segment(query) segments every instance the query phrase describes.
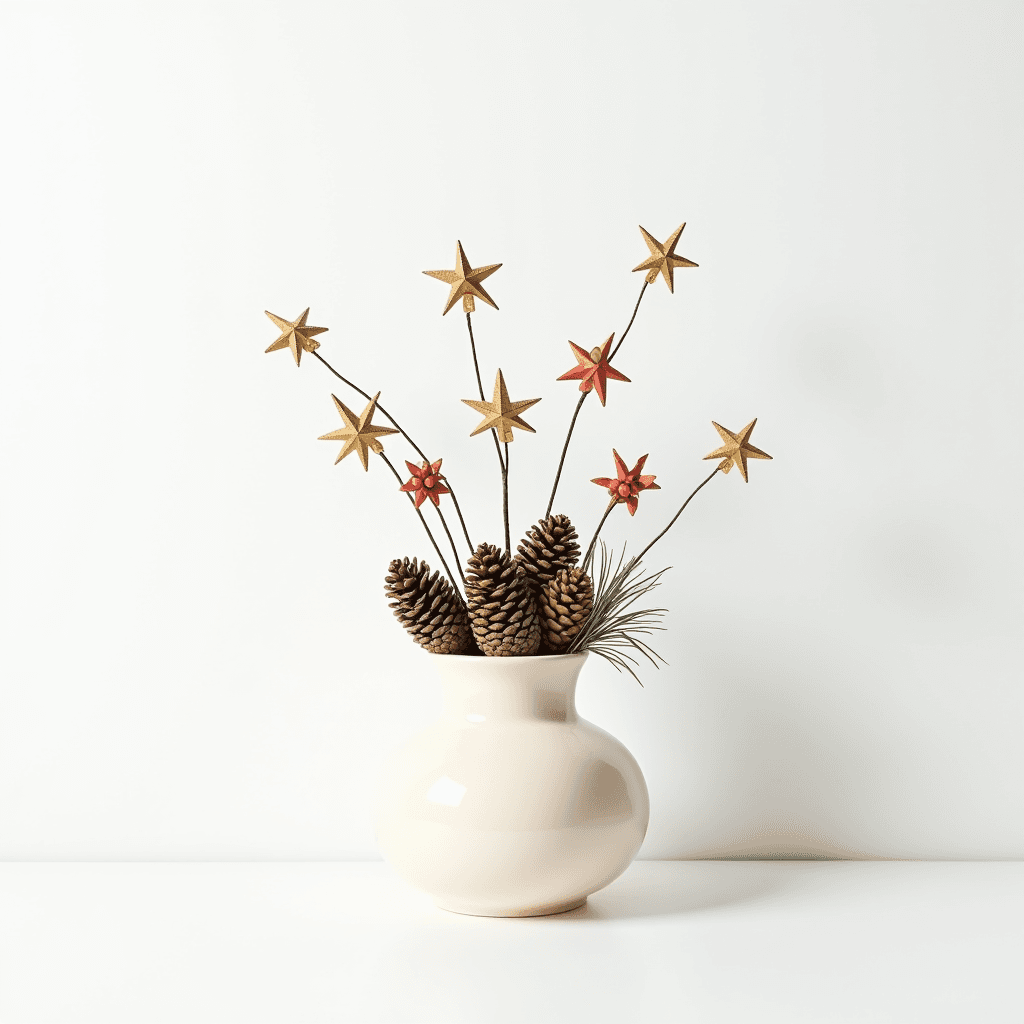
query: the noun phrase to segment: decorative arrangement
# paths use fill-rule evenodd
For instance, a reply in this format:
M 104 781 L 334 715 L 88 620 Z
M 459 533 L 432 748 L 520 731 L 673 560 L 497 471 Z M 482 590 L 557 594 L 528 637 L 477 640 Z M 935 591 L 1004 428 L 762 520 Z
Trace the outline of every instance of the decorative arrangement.
M 454 269 L 423 272 L 449 286 L 442 316 L 462 303 L 478 397 L 460 398 L 480 419 L 466 424 L 471 437 L 490 435 L 501 483 L 503 538 L 471 536 L 448 461 L 423 449 L 378 398 L 347 379 L 320 354 L 317 337 L 327 329 L 307 325 L 308 309 L 293 321 L 267 312 L 281 334 L 266 351 L 289 350 L 297 366 L 308 353 L 367 403 L 359 413 L 332 395 L 340 423 L 319 439 L 340 444 L 336 464 L 355 452 L 365 472 L 379 457 L 423 526 L 440 569 L 415 556 L 391 559 L 384 582 L 387 600 L 400 625 L 426 652 L 443 685 L 444 702 L 441 716 L 391 755 L 378 781 L 374 815 L 378 842 L 385 858 L 411 884 L 431 894 L 441 908 L 460 913 L 504 917 L 554 914 L 574 910 L 625 870 L 641 846 L 649 819 L 649 796 L 640 766 L 621 742 L 576 714 L 575 691 L 581 669 L 591 653 L 636 676 L 642 658 L 657 666 L 659 657 L 646 641 L 662 624 L 665 609 L 645 606 L 667 569 L 648 571 L 642 561 L 670 530 L 694 496 L 716 476 L 734 468 L 748 482 L 748 460 L 771 458 L 750 442 L 756 420 L 735 432 L 713 422 L 721 444 L 704 457 L 717 463 L 637 556 L 614 555 L 599 536 L 611 513 L 623 505 L 633 520 L 670 481 L 647 471 L 648 454 L 624 458 L 612 448 L 613 474 L 591 478 L 608 496 L 595 530 L 584 547 L 568 514 L 552 511 L 578 419 L 587 397 L 596 394 L 604 411 L 621 386 L 637 386 L 616 363 L 648 288 L 660 277 L 674 293 L 674 272 L 697 264 L 675 254 L 685 223 L 662 242 L 640 227 L 650 255 L 633 269 L 645 276 L 629 322 L 616 343 L 614 333 L 590 349 L 568 341 L 576 364 L 556 379 L 577 383 L 579 389 L 543 514 L 513 549 L 509 515 L 510 455 L 513 442 L 536 431 L 524 417 L 540 398 L 523 398 L 516 380 L 511 399 L 504 371 L 497 367 L 489 398 L 485 392 L 473 322 L 477 302 L 499 308 L 484 286 L 502 264 L 472 267 L 459 241 Z M 384 445 L 409 446 L 402 454 L 409 477 L 399 473 Z M 536 495 L 538 512 L 546 493 Z
M 582 557 L 575 528 L 566 514 L 551 514 L 575 426 L 585 400 L 594 392 L 606 408 L 610 382 L 633 383 L 613 363 L 632 327 L 646 291 L 660 276 L 673 294 L 675 270 L 698 265 L 675 254 L 685 222 L 662 242 L 639 227 L 650 254 L 632 270 L 645 276 L 631 318 L 616 345 L 614 333 L 590 350 L 568 341 L 577 364 L 556 379 L 579 382 L 579 396 L 569 424 L 545 511 L 513 552 L 508 510 L 510 447 L 518 431 L 536 433 L 523 416 L 540 398 L 511 400 L 502 368 L 497 368 L 490 400 L 485 395 L 473 324 L 476 300 L 499 309 L 483 285 L 503 264 L 472 267 L 460 242 L 456 244 L 455 269 L 423 271 L 450 287 L 441 315 L 447 315 L 461 298 L 479 397 L 460 400 L 483 417 L 469 435 L 491 434 L 502 484 L 503 547 L 484 541 L 474 544 L 452 483 L 442 471 L 443 459 L 431 459 L 378 401 L 380 391 L 371 396 L 339 373 L 320 353 L 317 337 L 328 329 L 307 325 L 308 308 L 294 321 L 266 312 L 281 333 L 266 352 L 288 349 L 299 367 L 303 353 L 310 353 L 341 381 L 368 402 L 358 415 L 335 396 L 331 395 L 342 424 L 319 439 L 343 443 L 335 463 L 355 452 L 367 472 L 371 454 L 381 457 L 419 517 L 443 571 L 433 571 L 423 559 L 393 559 L 384 586 L 393 613 L 414 641 L 432 653 L 516 657 L 591 651 L 636 676 L 637 654 L 656 664 L 658 657 L 643 638 L 658 628 L 665 609 L 634 609 L 637 602 L 658 584 L 664 570 L 644 575 L 640 561 L 673 525 L 693 497 L 718 473 L 725 475 L 736 465 L 744 481 L 749 481 L 747 460 L 772 458 L 749 441 L 756 419 L 736 433 L 713 421 L 722 444 L 703 458 L 718 461 L 714 469 L 689 495 L 665 527 L 636 556 L 614 560 L 601 541 L 601 567 L 595 578 L 592 567 L 601 529 L 616 506 L 625 505 L 631 518 L 637 513 L 642 492 L 662 489 L 655 474 L 644 474 L 646 453 L 632 467 L 613 449 L 615 476 L 594 477 L 592 482 L 606 489 L 610 499 Z M 419 455 L 420 462 L 405 461 L 410 478 L 403 478 L 385 452 L 383 440 L 397 434 Z M 452 558 L 456 576 L 420 506 L 432 504 Z M 453 515 L 470 553 L 464 564 L 449 520 Z M 392 425 L 374 423 L 375 413 Z

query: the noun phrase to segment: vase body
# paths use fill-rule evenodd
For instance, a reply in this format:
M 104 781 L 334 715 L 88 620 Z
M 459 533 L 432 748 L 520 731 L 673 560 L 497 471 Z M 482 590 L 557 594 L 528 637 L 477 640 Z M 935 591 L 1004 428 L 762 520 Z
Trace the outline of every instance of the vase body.
M 617 739 L 576 715 L 575 684 L 588 654 L 539 657 L 484 657 L 428 655 L 444 689 L 442 717 L 391 756 L 378 785 L 375 824 L 382 855 L 410 884 L 431 894 L 440 908 L 481 916 L 530 916 L 557 913 L 583 905 L 588 895 L 609 884 L 628 867 L 644 839 L 650 814 L 647 787 L 637 762 Z

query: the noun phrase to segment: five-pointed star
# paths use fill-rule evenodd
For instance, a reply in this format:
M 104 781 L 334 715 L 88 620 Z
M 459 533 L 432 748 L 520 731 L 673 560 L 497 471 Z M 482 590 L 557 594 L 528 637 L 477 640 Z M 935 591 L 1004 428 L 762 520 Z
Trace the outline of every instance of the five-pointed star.
M 368 451 L 379 453 L 383 452 L 383 445 L 377 438 L 381 436 L 399 433 L 397 429 L 371 425 L 380 391 L 370 401 L 362 413 L 358 417 L 335 396 L 331 395 L 345 427 L 321 436 L 319 440 L 344 440 L 345 444 L 336 460 L 335 465 L 353 451 L 357 451 L 364 469 L 368 471 Z
M 603 407 L 606 402 L 606 383 L 608 379 L 630 382 L 630 379 L 611 366 L 607 355 L 615 334 L 611 334 L 602 346 L 597 346 L 588 353 L 581 347 L 570 341 L 568 342 L 579 364 L 556 379 L 559 380 L 581 380 L 579 391 L 584 393 L 594 390 L 597 394 Z
M 716 422 L 711 421 L 725 444 L 704 457 L 704 460 L 723 458 L 718 470 L 727 475 L 734 465 L 738 467 L 744 480 L 748 483 L 747 458 L 772 460 L 771 456 L 750 444 L 748 440 L 756 422 L 756 418 L 738 432 L 733 433 Z
M 292 353 L 297 366 L 300 365 L 302 351 L 314 352 L 320 344 L 312 339 L 315 335 L 326 332 L 329 328 L 306 326 L 306 319 L 309 313 L 309 307 L 294 321 L 289 321 L 265 310 L 266 314 L 282 332 L 278 339 L 266 349 L 266 353 L 289 347 Z
M 479 297 L 494 308 L 498 308 L 480 283 L 503 265 L 498 264 L 475 268 L 471 267 L 459 240 L 457 244 L 456 259 L 456 266 L 454 270 L 444 270 L 422 271 L 427 275 L 449 284 L 451 288 L 443 314 L 447 314 L 459 298 L 463 297 L 463 304 L 465 312 L 471 312 L 475 309 L 474 296 Z
M 646 278 L 647 283 L 653 283 L 660 273 L 664 278 L 671 292 L 674 292 L 674 269 L 678 267 L 697 267 L 696 263 L 675 254 L 675 247 L 686 225 L 684 221 L 669 237 L 664 244 L 659 242 L 643 227 L 639 228 L 652 255 L 632 270 L 635 272 L 643 270 L 648 271 Z
M 475 400 L 461 400 L 465 403 L 484 415 L 484 419 L 469 436 L 474 436 L 488 429 L 496 429 L 498 438 L 502 443 L 510 443 L 513 439 L 512 426 L 534 433 L 534 429 L 518 415 L 538 403 L 541 399 L 510 402 L 502 372 L 499 368 L 496 376 L 492 403 Z

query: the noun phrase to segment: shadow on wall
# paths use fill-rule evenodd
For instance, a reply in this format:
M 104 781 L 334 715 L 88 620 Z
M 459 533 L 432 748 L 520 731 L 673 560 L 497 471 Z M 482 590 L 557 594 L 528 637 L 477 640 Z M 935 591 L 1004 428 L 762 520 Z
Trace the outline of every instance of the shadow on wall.
M 702 507 L 699 535 L 680 548 L 702 585 L 699 596 L 678 576 L 670 583 L 673 620 L 663 652 L 674 669 L 663 669 L 657 686 L 665 695 L 656 743 L 649 744 L 652 828 L 640 856 L 653 859 L 888 859 L 906 857 L 1012 856 L 1020 847 L 1019 743 L 1020 579 L 1019 539 L 986 489 L 985 474 L 972 470 L 969 488 L 950 488 L 935 470 L 945 460 L 945 479 L 957 479 L 970 435 L 942 411 L 943 395 L 914 378 L 915 362 L 880 356 L 886 336 L 870 324 L 846 324 L 825 309 L 817 319 L 775 341 L 777 364 L 790 389 L 776 398 L 771 442 L 764 445 L 776 458 L 743 496 L 760 505 L 724 499 Z M 931 443 L 910 459 L 892 459 L 892 451 L 911 451 L 926 422 Z
M 878 817 L 891 817 L 888 801 L 890 743 L 872 714 L 872 693 L 880 683 L 875 646 L 886 641 L 869 601 L 853 601 L 850 593 L 873 594 L 887 586 L 890 565 L 866 566 L 846 548 L 858 538 L 859 512 L 850 508 L 845 481 L 850 474 L 877 473 L 877 467 L 860 448 L 882 428 L 892 384 L 870 324 L 844 323 L 837 311 L 824 309 L 796 330 L 791 324 L 776 343 L 776 359 L 793 386 L 777 426 L 779 457 L 787 446 L 819 467 L 815 487 L 802 494 L 790 489 L 787 501 L 803 503 L 798 518 L 790 518 L 769 555 L 758 553 L 747 566 L 747 596 L 741 609 L 717 586 L 698 617 L 687 617 L 670 662 L 690 666 L 673 683 L 685 697 L 670 777 L 679 780 L 679 792 L 652 795 L 652 815 L 663 809 L 649 857 L 699 859 L 877 859 L 885 845 L 864 839 L 878 834 Z M 825 434 L 808 439 L 805 423 L 824 417 Z M 837 448 L 843 452 L 841 475 L 825 473 Z M 741 541 L 729 557 L 741 561 L 745 552 Z M 730 579 L 740 567 L 731 562 L 721 570 Z M 787 488 L 800 486 L 800 478 L 789 472 Z M 873 575 L 848 587 L 850 574 L 862 576 Z M 770 468 L 789 470 L 784 459 Z
M 724 643 L 712 645 L 711 661 L 704 664 L 699 678 L 686 680 L 692 694 L 684 707 L 681 742 L 672 776 L 685 782 L 680 794 L 660 794 L 651 807 L 663 806 L 670 822 L 657 822 L 662 839 L 657 850 L 645 855 L 665 859 L 887 859 L 857 843 L 878 826 L 874 819 L 884 801 L 889 781 L 876 753 L 878 744 L 868 715 L 856 706 L 857 682 L 851 666 L 828 665 L 813 670 L 797 643 L 786 652 L 775 636 L 751 637 L 747 651 L 733 654 Z

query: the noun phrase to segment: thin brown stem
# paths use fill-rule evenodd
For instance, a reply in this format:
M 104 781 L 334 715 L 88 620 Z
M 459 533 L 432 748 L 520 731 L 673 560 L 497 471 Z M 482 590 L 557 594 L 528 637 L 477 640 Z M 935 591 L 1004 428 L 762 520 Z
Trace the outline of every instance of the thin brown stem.
M 471 553 L 476 551 L 469 536 L 455 493 L 448 480 L 447 477 L 443 477 L 446 485 L 448 486 L 455 510 L 463 529 L 464 536 Z
M 454 586 L 454 578 L 434 537 L 420 509 L 416 508 L 413 496 L 406 491 L 406 496 L 408 497 L 426 532 L 440 560 L 449 580 Z M 403 483 L 402 478 L 395 467 L 382 451 L 378 453 L 387 466 L 389 467 L 401 486 Z
M 505 456 L 503 464 L 503 509 L 505 540 L 505 551 L 512 557 L 510 538 L 510 531 L 508 505 L 508 481 L 509 451 L 508 442 L 505 442 Z
M 455 543 L 439 505 L 435 506 L 442 525 L 451 545 L 456 566 L 459 576 L 465 591 L 466 582 L 461 567 L 460 558 L 457 551 Z
M 689 496 L 661 533 L 660 533 L 644 548 L 636 558 L 638 562 L 671 528 L 692 499 L 720 470 L 721 464 L 719 464 L 695 489 Z
M 471 313 L 467 311 L 466 318 L 471 344 L 471 348 L 474 367 L 478 384 L 479 395 L 482 402 L 487 401 L 484 394 L 472 326 Z M 498 459 L 504 473 L 504 465 L 500 446 L 496 429 L 492 428 L 491 433 L 493 438 Z
M 485 401 L 484 392 L 482 387 L 482 383 L 472 326 L 471 313 L 467 311 L 465 315 L 470 338 L 472 355 L 476 377 L 478 384 L 478 389 L 481 401 Z
M 582 562 L 581 566 L 585 571 L 589 563 L 598 537 L 604 524 L 613 508 L 619 503 L 615 498 L 612 498 L 606 510 L 599 523 Z
M 565 459 L 576 421 L 584 401 L 592 391 L 582 393 L 572 417 L 564 444 L 545 515 L 545 519 L 550 515 L 563 467 Z M 646 278 L 641 289 L 630 320 L 619 341 L 612 350 L 609 357 L 609 363 L 620 348 L 635 320 L 639 306 L 648 284 Z
M 379 412 L 386 417 L 416 451 L 424 461 L 430 461 L 426 455 L 400 425 L 394 417 L 378 402 L 376 407 Z M 318 351 L 313 351 L 313 355 L 333 374 L 345 384 L 368 400 L 372 400 L 372 396 L 339 373 L 329 362 L 320 355 Z
M 545 519 L 550 516 L 551 510 L 562 471 L 566 455 L 572 435 L 576 420 L 584 402 L 590 392 L 585 392 L 581 394 L 571 420 L 561 455 L 545 515 Z
M 641 289 L 632 315 L 630 321 L 619 340 L 612 350 L 609 359 L 609 363 L 615 355 L 623 343 L 631 328 L 635 319 L 641 301 L 649 283 L 645 278 L 644 283 Z
M 386 417 L 416 451 L 426 463 L 430 461 L 425 454 L 400 425 L 397 421 L 379 402 L 376 407 L 381 414 Z M 368 400 L 372 400 L 372 396 L 341 375 L 334 367 L 315 350 L 311 353 L 334 375 L 345 384 Z M 445 476 L 445 482 L 450 491 L 455 509 L 463 529 L 464 535 L 471 552 L 475 550 L 471 540 L 454 491 L 449 481 Z

